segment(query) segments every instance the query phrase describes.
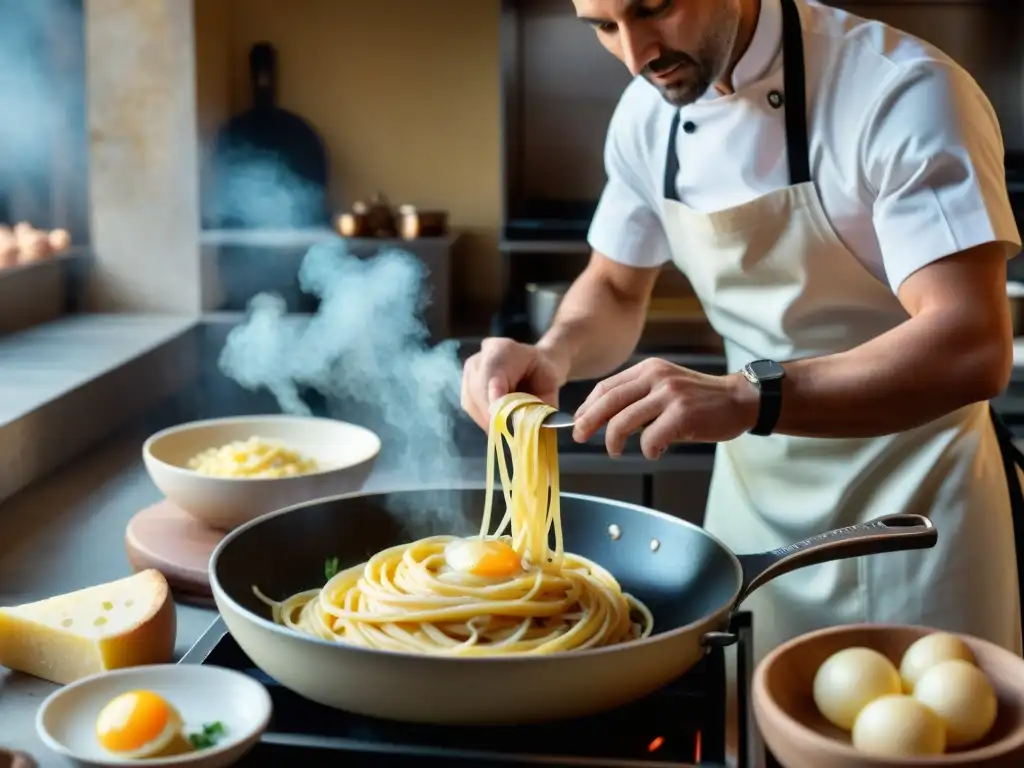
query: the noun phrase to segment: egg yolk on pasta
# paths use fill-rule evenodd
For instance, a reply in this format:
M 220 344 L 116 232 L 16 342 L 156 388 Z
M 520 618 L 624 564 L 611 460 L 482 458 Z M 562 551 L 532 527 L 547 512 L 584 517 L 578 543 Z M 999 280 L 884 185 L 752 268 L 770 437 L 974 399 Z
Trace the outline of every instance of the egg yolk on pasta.
M 463 539 L 453 542 L 445 548 L 445 561 L 454 570 L 489 578 L 498 578 L 512 575 L 522 570 L 521 558 L 510 545 L 500 540 Z
M 96 725 L 96 735 L 101 746 L 109 752 L 128 758 L 148 757 L 164 749 L 180 732 L 183 724 L 179 713 L 162 697 L 154 692 L 141 690 L 128 692 L 118 696 L 108 703 L 99 714 Z

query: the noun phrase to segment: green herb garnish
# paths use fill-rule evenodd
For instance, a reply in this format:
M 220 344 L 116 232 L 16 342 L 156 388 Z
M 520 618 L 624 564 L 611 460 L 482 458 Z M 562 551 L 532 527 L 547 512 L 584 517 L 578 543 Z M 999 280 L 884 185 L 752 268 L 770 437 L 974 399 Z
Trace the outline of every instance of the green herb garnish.
M 188 736 L 188 740 L 194 749 L 203 749 L 213 747 L 221 737 L 225 734 L 226 730 L 224 725 L 219 721 L 203 725 L 201 733 L 193 733 Z
M 339 561 L 337 557 L 329 558 L 325 561 L 324 568 L 325 579 L 328 581 L 334 577 L 339 572 Z

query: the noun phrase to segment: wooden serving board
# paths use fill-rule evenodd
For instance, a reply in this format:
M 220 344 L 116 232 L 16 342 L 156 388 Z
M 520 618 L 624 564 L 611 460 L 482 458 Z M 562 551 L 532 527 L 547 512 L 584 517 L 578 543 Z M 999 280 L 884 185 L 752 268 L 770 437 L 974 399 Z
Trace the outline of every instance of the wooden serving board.
M 156 569 L 164 575 L 176 597 L 184 601 L 210 605 L 213 601 L 207 572 L 211 553 L 224 536 L 224 532 L 208 528 L 170 502 L 165 500 L 135 514 L 127 526 L 125 542 L 129 562 L 135 570 Z
M 0 768 L 37 768 L 37 763 L 33 758 L 24 752 L 0 748 Z

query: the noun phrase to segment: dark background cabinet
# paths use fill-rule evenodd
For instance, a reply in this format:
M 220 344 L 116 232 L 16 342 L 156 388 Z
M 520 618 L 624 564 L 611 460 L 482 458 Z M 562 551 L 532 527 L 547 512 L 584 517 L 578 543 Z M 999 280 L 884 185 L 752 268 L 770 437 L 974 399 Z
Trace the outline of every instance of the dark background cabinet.
M 516 327 L 515 317 L 524 310 L 526 282 L 567 280 L 579 273 L 589 253 L 585 235 L 604 182 L 603 148 L 607 126 L 618 99 L 630 78 L 625 68 L 602 48 L 589 27 L 576 20 L 572 5 L 564 0 L 503 0 L 501 23 L 502 121 L 502 218 L 500 248 L 505 261 L 506 298 L 500 318 Z M 972 73 L 985 90 L 999 115 L 1010 156 L 1011 175 L 1024 166 L 1013 153 L 1024 151 L 1024 3 L 990 0 L 864 0 L 830 3 L 863 17 L 881 19 L 939 46 Z M 1018 189 L 1024 198 L 1024 183 Z

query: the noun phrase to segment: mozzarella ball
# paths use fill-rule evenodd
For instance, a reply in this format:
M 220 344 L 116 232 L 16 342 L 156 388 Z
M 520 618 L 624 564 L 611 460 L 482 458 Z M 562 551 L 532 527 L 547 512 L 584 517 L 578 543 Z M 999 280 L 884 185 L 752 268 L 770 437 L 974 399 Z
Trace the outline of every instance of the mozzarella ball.
M 946 735 L 944 723 L 936 713 L 914 698 L 903 694 L 895 694 L 881 697 L 866 705 L 857 718 L 852 731 L 852 742 L 855 749 L 868 754 L 883 757 L 907 757 L 940 755 L 944 753 L 946 745 Z
M 943 661 L 954 659 L 961 659 L 974 665 L 975 659 L 973 653 L 964 641 L 954 634 L 937 632 L 925 636 L 914 642 L 904 654 L 900 664 L 900 672 L 904 692 L 913 693 L 916 683 L 929 668 Z
M 983 671 L 973 664 L 960 659 L 953 659 L 931 666 L 917 682 L 913 696 L 938 714 L 946 725 L 948 746 L 965 747 L 976 743 L 985 737 L 995 722 L 998 706 L 993 686 Z
M 839 651 L 828 658 L 817 670 L 813 684 L 813 698 L 818 709 L 827 720 L 841 729 L 849 731 L 861 710 L 871 701 L 881 696 L 900 692 L 901 686 L 899 674 L 892 662 L 879 652 L 865 647 L 854 647 Z

